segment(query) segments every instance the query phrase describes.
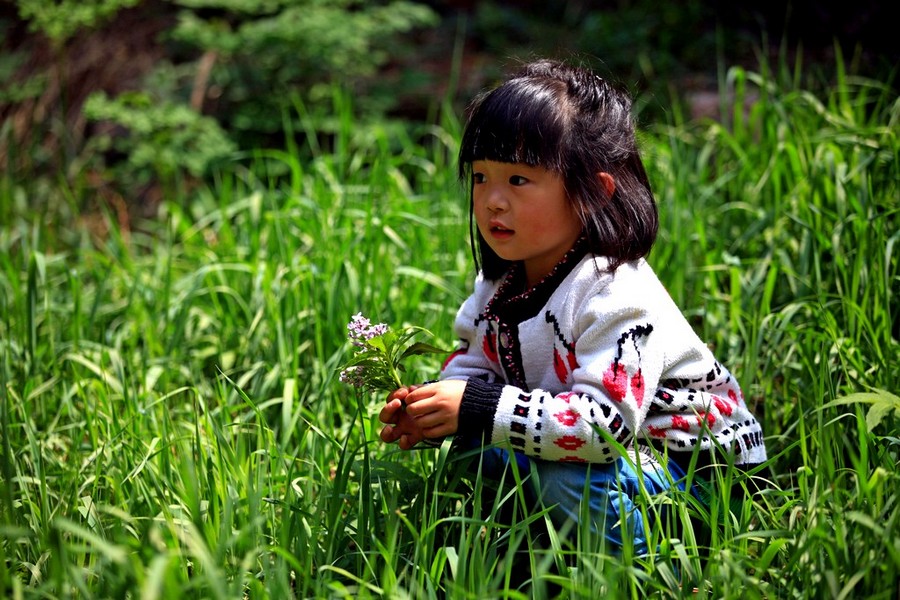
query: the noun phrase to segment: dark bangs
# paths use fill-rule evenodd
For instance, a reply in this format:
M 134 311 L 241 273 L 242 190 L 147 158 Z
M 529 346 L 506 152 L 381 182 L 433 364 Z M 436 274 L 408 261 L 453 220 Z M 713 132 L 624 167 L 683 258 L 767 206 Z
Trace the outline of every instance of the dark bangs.
M 460 179 L 465 181 L 471 176 L 471 162 L 478 160 L 488 160 L 506 163 L 522 163 L 532 166 L 539 166 L 558 173 L 563 173 L 565 141 L 569 130 L 564 115 L 559 109 L 560 104 L 565 104 L 565 83 L 551 80 L 536 81 L 532 78 L 515 78 L 489 93 L 476 98 L 469 107 L 466 126 L 461 142 L 458 167 Z

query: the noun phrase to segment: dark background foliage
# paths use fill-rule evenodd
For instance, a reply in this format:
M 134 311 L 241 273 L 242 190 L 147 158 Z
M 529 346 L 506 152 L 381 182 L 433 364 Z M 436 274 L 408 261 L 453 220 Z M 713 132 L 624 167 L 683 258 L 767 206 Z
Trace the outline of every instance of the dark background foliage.
M 633 91 L 644 121 L 666 120 L 674 102 L 691 118 L 714 117 L 723 103 L 719 93 L 723 67 L 737 65 L 753 68 L 775 56 L 786 57 L 810 84 L 829 85 L 838 47 L 852 74 L 892 80 L 899 50 L 891 35 L 887 3 L 863 0 L 848 7 L 802 0 L 790 3 L 689 0 L 661 3 L 645 0 L 540 2 L 534 1 L 429 0 L 421 2 L 317 2 L 313 0 L 95 0 L 91 2 L 0 1 L 0 77 L 5 83 L 0 94 L 0 166 L 21 178 L 62 174 L 73 185 L 151 213 L 163 195 L 206 175 L 216 162 L 259 147 L 280 147 L 309 135 L 310 121 L 327 141 L 330 116 L 340 109 L 335 89 L 345 91 L 361 127 L 434 122 L 442 108 L 460 113 L 465 101 L 517 62 L 535 56 L 554 56 L 584 62 Z

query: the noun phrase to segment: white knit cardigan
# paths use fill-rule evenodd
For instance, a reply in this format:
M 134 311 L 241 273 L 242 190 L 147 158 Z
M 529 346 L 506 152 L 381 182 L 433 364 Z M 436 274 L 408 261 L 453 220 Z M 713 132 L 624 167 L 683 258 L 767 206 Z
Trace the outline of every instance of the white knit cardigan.
M 645 259 L 625 264 L 609 274 L 606 259 L 588 254 L 557 266 L 562 274 L 551 273 L 544 281 L 511 301 L 519 310 L 497 308 L 510 294 L 502 288 L 512 279 L 510 275 L 492 283 L 478 276 L 474 292 L 460 308 L 454 325 L 461 345 L 445 362 L 440 378 L 468 380 L 461 407 L 459 434 L 481 434 L 494 443 L 508 443 L 525 455 L 546 460 L 608 463 L 618 457 L 617 447 L 651 443 L 686 457 L 696 446 L 731 453 L 737 465 L 757 464 L 767 459 L 761 427 L 746 405 L 737 381 L 716 359 L 694 332 Z M 531 303 L 531 307 L 523 312 L 520 305 Z

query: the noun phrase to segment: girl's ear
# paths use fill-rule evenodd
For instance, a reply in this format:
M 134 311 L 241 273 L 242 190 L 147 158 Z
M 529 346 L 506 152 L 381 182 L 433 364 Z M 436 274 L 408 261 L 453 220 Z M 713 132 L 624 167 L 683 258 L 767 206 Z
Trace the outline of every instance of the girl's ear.
M 598 172 L 597 177 L 600 184 L 606 193 L 607 198 L 611 198 L 614 193 L 616 188 L 616 184 L 615 180 L 612 175 L 606 172 Z

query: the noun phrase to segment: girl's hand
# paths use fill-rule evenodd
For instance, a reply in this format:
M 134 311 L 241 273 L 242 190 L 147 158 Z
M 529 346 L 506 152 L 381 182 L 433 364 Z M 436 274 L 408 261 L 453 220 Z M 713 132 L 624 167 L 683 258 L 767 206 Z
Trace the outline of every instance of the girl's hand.
M 409 450 L 426 437 L 411 416 L 407 414 L 404 408 L 406 399 L 411 392 L 421 386 L 412 386 L 397 389 L 389 395 L 386 404 L 379 413 L 379 420 L 387 425 L 380 431 L 380 438 L 387 443 L 398 442 L 399 447 L 404 450 Z
M 406 407 L 405 412 L 407 416 L 413 419 L 417 431 L 427 438 L 438 438 L 455 434 L 458 428 L 459 413 L 462 398 L 466 385 L 466 381 L 458 380 L 446 380 L 412 388 L 405 396 Z

